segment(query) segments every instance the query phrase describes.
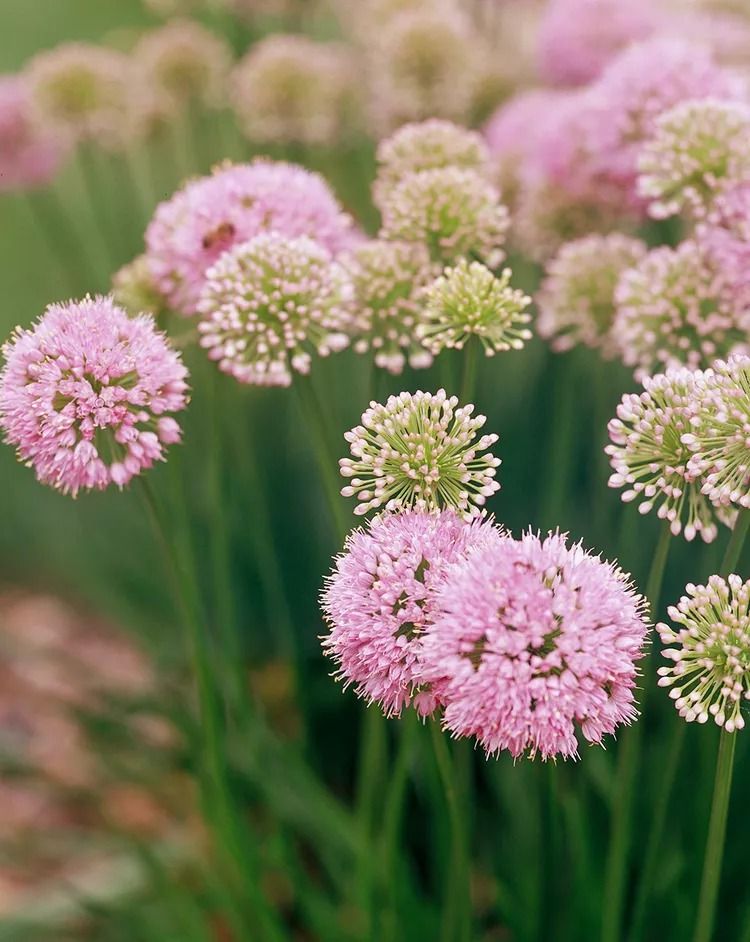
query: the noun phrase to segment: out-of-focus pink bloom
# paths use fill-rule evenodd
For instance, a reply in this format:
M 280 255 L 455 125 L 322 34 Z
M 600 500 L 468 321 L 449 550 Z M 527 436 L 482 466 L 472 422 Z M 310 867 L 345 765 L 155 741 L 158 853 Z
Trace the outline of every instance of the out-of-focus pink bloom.
M 0 192 L 31 189 L 49 184 L 56 174 L 69 151 L 58 136 L 44 130 L 32 117 L 29 94 L 25 83 L 19 75 L 0 76 Z

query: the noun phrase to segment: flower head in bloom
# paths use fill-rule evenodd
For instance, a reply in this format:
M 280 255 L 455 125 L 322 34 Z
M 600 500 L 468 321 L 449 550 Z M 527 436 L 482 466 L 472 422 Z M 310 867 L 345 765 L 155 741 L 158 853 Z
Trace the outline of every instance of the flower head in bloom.
M 662 623 L 656 626 L 662 642 L 669 646 L 661 653 L 672 665 L 658 668 L 659 686 L 670 687 L 670 694 L 680 715 L 689 722 L 706 723 L 711 715 L 717 724 L 730 733 L 743 728 L 742 701 L 750 699 L 750 584 L 735 574 L 725 579 L 717 575 L 710 576 L 707 585 L 686 585 L 686 592 L 677 605 L 668 609 L 668 616 L 679 628 Z
M 609 479 L 609 487 L 626 488 L 621 498 L 626 502 L 638 500 L 640 513 L 649 513 L 656 505 L 658 518 L 669 521 L 672 533 L 677 536 L 684 529 L 685 539 L 692 540 L 698 533 L 705 542 L 711 542 L 717 535 L 715 515 L 710 502 L 701 492 L 702 482 L 691 461 L 692 452 L 685 438 L 692 434 L 701 373 L 684 368 L 677 368 L 644 380 L 642 394 L 625 394 L 617 408 L 617 417 L 611 420 L 608 427 L 611 444 L 605 448 L 614 472 Z
M 426 245 L 433 260 L 444 263 L 472 254 L 494 268 L 504 259 L 503 247 L 509 223 L 509 215 L 495 187 L 474 171 L 451 167 L 409 173 L 384 194 L 381 207 L 382 219 L 382 236 L 387 239 L 417 242 Z
M 148 313 L 158 315 L 166 310 L 165 300 L 154 285 L 148 261 L 145 255 L 140 255 L 117 271 L 112 279 L 112 294 L 116 303 L 124 308 L 130 314 Z
M 450 510 L 429 514 L 412 511 L 377 516 L 363 529 L 354 530 L 347 538 L 343 553 L 337 559 L 321 598 L 322 605 L 330 630 L 323 640 L 324 651 L 338 664 L 338 675 L 346 685 L 355 683 L 357 695 L 380 704 L 387 716 L 397 715 L 412 702 L 422 715 L 431 714 L 436 704 L 431 692 L 420 689 L 416 680 L 420 667 L 420 653 L 424 636 L 431 623 L 431 604 L 434 591 L 450 565 L 499 539 L 498 530 L 488 521 L 467 522 Z
M 0 422 L 8 442 L 16 447 L 20 459 L 33 467 L 40 481 L 75 496 L 80 489 L 103 489 L 113 482 L 120 487 L 164 457 L 164 446 L 180 440 L 180 427 L 169 414 L 184 409 L 187 404 L 186 369 L 164 335 L 156 331 L 152 318 L 144 315 L 132 319 L 109 297 L 88 298 L 49 306 L 34 328 L 20 331 L 4 346 L 5 366 L 0 377 Z
M 461 258 L 455 267 L 447 269 L 426 291 L 424 312 L 417 334 L 434 355 L 446 348 L 460 350 L 473 335 L 481 341 L 487 357 L 497 352 L 521 348 L 532 335 L 526 325 L 532 320 L 526 309 L 532 300 L 525 293 L 510 286 L 511 270 L 506 267 L 499 277 L 479 262 L 468 262 Z
M 38 53 L 29 63 L 26 70 L 26 79 L 37 120 L 47 128 L 53 129 L 75 141 L 90 139 L 110 147 L 117 147 L 127 139 L 134 113 L 132 73 L 130 61 L 127 56 L 115 50 L 83 43 L 74 42 L 62 44 L 52 49 Z
M 564 536 L 555 533 L 544 540 L 529 532 L 518 541 L 506 536 L 451 567 L 434 594 L 433 623 L 423 642 L 421 679 L 445 706 L 443 726 L 456 736 L 475 736 L 489 755 L 507 749 L 513 756 L 576 757 L 578 749 L 577 730 L 589 742 L 597 743 L 636 716 L 634 697 L 636 666 L 646 640 L 645 599 L 637 594 L 624 571 L 586 552 L 579 543 L 569 547 Z
M 716 198 L 717 194 L 750 177 L 750 109 L 743 103 L 709 98 L 696 101 L 683 102 L 657 118 L 654 137 L 646 143 L 638 161 L 640 174 L 638 185 L 640 194 L 650 201 L 649 212 L 654 218 L 665 218 L 685 210 L 695 218 L 704 219 Z
M 675 248 L 664 246 L 652 250 L 634 267 L 623 273 L 615 293 L 617 307 L 613 333 L 626 365 L 635 368 L 639 378 L 682 363 L 694 369 L 708 366 L 715 359 L 741 349 L 747 342 L 750 317 L 747 304 L 733 279 L 722 268 L 721 259 L 715 257 L 698 241 L 686 240 Z
M 309 373 L 312 351 L 324 355 L 347 346 L 350 315 L 350 286 L 342 268 L 331 257 L 328 251 L 306 236 L 290 238 L 275 232 L 261 234 L 226 251 L 208 271 L 199 302 L 201 345 L 208 350 L 209 358 L 218 362 L 220 369 L 242 382 L 259 385 L 286 386 L 291 385 L 293 372 Z
M 380 203 L 383 193 L 397 183 L 409 173 L 452 166 L 472 170 L 487 177 L 489 165 L 489 153 L 481 135 L 448 121 L 433 118 L 417 123 L 406 124 L 378 144 L 377 153 L 378 172 L 374 190 L 376 202 Z
M 321 144 L 340 138 L 352 121 L 355 111 L 356 74 L 351 52 L 342 44 L 331 42 L 322 43 L 304 36 L 272 34 L 254 45 L 236 67 L 232 77 L 232 100 L 241 127 L 249 139 L 259 142 Z
M 0 76 L 0 192 L 32 188 L 49 183 L 55 176 L 67 154 L 67 149 L 58 136 L 45 130 L 36 123 L 31 112 L 29 97 L 25 81 L 16 75 Z
M 435 512 L 443 508 L 452 509 L 467 517 L 479 515 L 487 498 L 500 489 L 494 477 L 501 460 L 484 452 L 498 441 L 496 434 L 477 435 L 487 419 L 481 415 L 473 416 L 474 405 L 458 407 L 458 398 L 449 396 L 441 389 L 435 394 L 419 391 L 414 394 L 405 392 L 389 397 L 385 405 L 373 402 L 362 416 L 361 424 L 345 434 L 352 457 L 339 460 L 341 475 L 352 480 L 341 490 L 344 497 L 356 497 L 358 503 L 354 513 L 361 515 L 381 507 L 391 511 L 414 508 L 419 511 Z
M 175 19 L 144 35 L 137 45 L 133 54 L 143 79 L 149 87 L 165 97 L 174 108 L 194 102 L 215 106 L 220 105 L 231 63 L 231 52 L 226 42 L 196 21 Z
M 189 316 L 195 313 L 206 270 L 229 248 L 262 232 L 273 230 L 290 237 L 308 235 L 334 254 L 353 243 L 356 239 L 351 218 L 343 212 L 322 176 L 295 165 L 258 159 L 251 164 L 223 165 L 207 176 L 189 182 L 166 202 L 160 204 L 146 232 L 146 252 L 156 286 L 176 311 Z
M 354 348 L 357 352 L 374 351 L 375 364 L 394 374 L 401 373 L 407 360 L 412 368 L 426 368 L 432 364 L 432 356 L 419 340 L 416 331 L 423 309 L 421 298 L 424 289 L 438 273 L 425 246 L 421 244 L 378 239 L 363 243 L 341 259 L 352 282 L 356 315 Z
M 537 327 L 540 335 L 551 340 L 553 349 L 561 351 L 570 349 L 579 343 L 599 349 L 608 356 L 614 353 L 611 331 L 615 311 L 614 294 L 619 278 L 623 271 L 637 264 L 646 255 L 646 245 L 640 240 L 618 233 L 606 235 L 590 235 L 564 244 L 547 266 L 546 274 L 536 298 L 539 313 Z

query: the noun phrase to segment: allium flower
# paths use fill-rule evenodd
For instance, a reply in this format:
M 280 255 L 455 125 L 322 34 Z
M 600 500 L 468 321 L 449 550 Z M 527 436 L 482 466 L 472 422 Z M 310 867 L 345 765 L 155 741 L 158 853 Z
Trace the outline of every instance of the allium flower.
M 532 335 L 526 325 L 532 320 L 526 309 L 532 300 L 524 292 L 510 286 L 511 270 L 506 267 L 498 278 L 480 262 L 467 263 L 466 259 L 460 259 L 454 268 L 449 268 L 426 290 L 424 315 L 418 328 L 418 335 L 434 355 L 446 348 L 460 350 L 473 335 L 481 341 L 486 356 L 492 356 L 496 352 L 522 348 Z
M 380 204 L 385 193 L 409 173 L 447 167 L 456 167 L 474 171 L 488 177 L 489 167 L 489 152 L 480 134 L 445 120 L 430 119 L 422 122 L 406 124 L 389 137 L 380 142 L 376 152 L 378 168 L 374 191 L 376 203 Z
M 617 567 L 587 553 L 580 544 L 568 546 L 565 537 L 555 533 L 544 540 L 529 532 L 518 541 L 506 536 L 451 567 L 434 594 L 433 623 L 424 640 L 421 657 L 423 668 L 420 678 L 445 707 L 443 726 L 456 736 L 475 736 L 489 755 L 506 749 L 514 756 L 575 757 L 578 751 L 577 730 L 589 742 L 597 743 L 637 715 L 634 699 L 637 668 L 649 628 L 645 620 L 646 599 L 636 593 L 627 574 Z
M 336 140 L 350 128 L 355 114 L 356 71 L 350 50 L 340 43 L 322 43 L 303 36 L 273 34 L 254 45 L 236 67 L 232 77 L 232 100 L 241 127 L 249 139 L 259 142 L 321 144 Z
M 615 293 L 617 307 L 613 333 L 626 365 L 635 367 L 638 378 L 671 366 L 684 364 L 694 369 L 708 366 L 715 359 L 741 349 L 747 344 L 750 313 L 734 283 L 722 269 L 720 261 L 698 242 L 688 239 L 674 249 L 664 246 L 651 250 L 639 264 L 623 273 Z
M 338 665 L 337 675 L 347 685 L 354 683 L 357 695 L 379 704 L 387 716 L 399 715 L 404 707 L 413 703 L 420 714 L 427 715 L 435 709 L 435 697 L 427 690 L 419 690 L 416 678 L 420 668 L 420 653 L 424 636 L 430 625 L 432 596 L 449 566 L 480 548 L 491 545 L 499 539 L 498 530 L 488 521 L 467 522 L 451 511 L 445 510 L 438 514 L 411 512 L 378 515 L 363 529 L 354 530 L 347 538 L 343 553 L 337 559 L 320 600 L 331 632 L 322 639 L 325 651 Z
M 580 343 L 600 349 L 605 356 L 613 356 L 616 348 L 611 336 L 611 330 L 615 311 L 614 294 L 619 278 L 623 271 L 637 264 L 646 254 L 646 245 L 640 240 L 618 233 L 607 235 L 590 235 L 563 245 L 555 257 L 548 263 L 545 276 L 536 298 L 538 312 L 537 326 L 539 335 L 550 340 L 553 348 L 558 351 L 568 350 Z
M 680 715 L 689 722 L 706 723 L 711 715 L 717 724 L 730 733 L 743 728 L 746 723 L 741 713 L 742 701 L 750 699 L 750 584 L 734 574 L 725 579 L 717 575 L 710 576 L 707 585 L 686 585 L 686 592 L 677 605 L 668 609 L 669 618 L 681 627 L 675 628 L 663 623 L 656 626 L 663 643 L 670 646 L 661 653 L 672 665 L 658 669 L 660 687 L 671 687 L 670 694 Z
M 207 269 L 228 249 L 264 231 L 274 230 L 289 237 L 309 235 L 334 254 L 356 241 L 352 219 L 342 210 L 322 176 L 291 164 L 259 160 L 250 164 L 223 165 L 207 176 L 191 181 L 158 208 L 146 232 L 147 256 L 156 285 L 175 310 L 186 315 L 194 314 Z
M 35 469 L 38 480 L 74 497 L 80 489 L 105 489 L 111 482 L 121 487 L 164 456 L 164 446 L 180 440 L 180 427 L 168 413 L 180 411 L 187 405 L 186 369 L 164 335 L 156 331 L 152 318 L 145 315 L 132 319 L 108 297 L 87 298 L 49 306 L 32 330 L 19 330 L 4 348 L 5 366 L 0 377 L 0 420 L 7 442 L 17 447 L 19 458 Z
M 226 80 L 231 65 L 232 53 L 226 42 L 196 21 L 175 19 L 143 36 L 136 46 L 133 54 L 143 79 L 149 87 L 165 97 L 173 107 L 178 108 L 192 102 L 215 106 L 222 104 Z
M 382 238 L 426 244 L 433 260 L 444 263 L 469 255 L 474 255 L 494 268 L 504 259 L 503 247 L 509 223 L 508 211 L 502 203 L 495 187 L 475 172 L 454 167 L 447 167 L 408 174 L 384 194 L 381 207 L 382 219 Z
M 356 316 L 354 350 L 362 353 L 370 349 L 374 351 L 374 364 L 394 374 L 401 373 L 407 360 L 412 368 L 426 368 L 432 364 L 432 356 L 416 337 L 416 329 L 422 313 L 421 295 L 425 287 L 432 282 L 439 269 L 431 262 L 427 248 L 423 244 L 378 240 L 364 243 L 341 259 L 352 281 Z
M 385 405 L 372 402 L 362 417 L 361 424 L 345 434 L 353 458 L 340 459 L 341 475 L 352 480 L 341 492 L 344 497 L 356 497 L 358 504 L 354 512 L 360 516 L 382 506 L 388 511 L 412 509 L 431 512 L 446 508 L 459 512 L 467 518 L 479 515 L 487 498 L 500 489 L 494 477 L 501 460 L 489 454 L 481 454 L 497 442 L 498 436 L 492 433 L 476 438 L 486 419 L 483 415 L 472 416 L 474 405 L 459 407 L 457 397 L 448 397 L 442 388 L 435 394 L 419 391 L 414 394 L 405 392 L 389 397 Z
M 647 142 L 638 160 L 640 175 L 638 183 L 639 194 L 650 201 L 649 212 L 654 218 L 665 218 L 685 210 L 695 218 L 705 218 L 719 193 L 750 177 L 750 109 L 743 103 L 709 98 L 681 103 L 657 118 L 654 137 Z
M 131 64 L 127 56 L 115 50 L 83 43 L 64 43 L 52 49 L 38 53 L 26 66 L 26 79 L 37 119 L 43 126 L 68 136 L 74 141 L 90 139 L 108 147 L 119 147 L 127 138 L 135 111 Z
M 131 262 L 122 267 L 112 278 L 112 294 L 116 303 L 124 308 L 130 314 L 150 313 L 154 315 L 158 315 L 166 310 L 165 301 L 154 284 L 147 257 L 141 254 Z
M 55 176 L 69 151 L 58 136 L 43 129 L 33 119 L 26 84 L 18 75 L 0 76 L 0 192 L 29 189 L 48 184 Z
M 242 382 L 256 385 L 287 386 L 291 384 L 293 371 L 305 374 L 310 371 L 311 351 L 323 356 L 347 346 L 350 315 L 351 287 L 341 267 L 333 261 L 328 251 L 306 236 L 291 238 L 273 232 L 263 233 L 226 251 L 208 271 L 199 302 L 201 345 L 208 350 L 209 358 L 218 362 L 220 369 Z
M 610 421 L 608 431 L 612 444 L 606 447 L 614 473 L 610 476 L 609 487 L 626 488 L 622 496 L 623 501 L 639 500 L 639 513 L 649 513 L 656 505 L 658 518 L 669 521 L 672 533 L 677 536 L 684 528 L 685 539 L 692 540 L 698 532 L 705 542 L 711 542 L 717 535 L 715 516 L 709 501 L 701 492 L 702 482 L 691 460 L 692 451 L 688 443 L 693 431 L 693 421 L 696 411 L 701 373 L 683 368 L 677 368 L 644 380 L 644 391 L 639 394 L 625 394 L 617 408 L 617 417 Z

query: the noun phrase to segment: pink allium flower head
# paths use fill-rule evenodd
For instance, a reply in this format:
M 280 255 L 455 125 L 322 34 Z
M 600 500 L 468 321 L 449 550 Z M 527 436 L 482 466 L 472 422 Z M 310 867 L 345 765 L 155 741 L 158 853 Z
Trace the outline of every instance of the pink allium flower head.
M 623 271 L 637 264 L 646 254 L 646 244 L 640 241 L 617 232 L 605 236 L 593 234 L 565 244 L 547 265 L 546 274 L 536 297 L 538 311 L 537 328 L 540 335 L 549 340 L 556 351 L 568 350 L 580 343 L 600 349 L 606 357 L 615 356 L 616 347 L 610 335 L 615 312 L 614 299 L 615 288 Z
M 501 461 L 490 454 L 482 454 L 499 440 L 496 434 L 477 437 L 487 418 L 482 415 L 473 416 L 474 405 L 458 407 L 458 398 L 448 396 L 441 388 L 436 394 L 419 391 L 414 394 L 405 392 L 389 397 L 385 405 L 373 402 L 362 416 L 361 424 L 345 434 L 352 457 L 339 460 L 341 475 L 352 480 L 342 491 L 344 497 L 355 497 L 359 501 L 354 513 L 360 515 L 382 507 L 389 511 L 411 509 L 432 512 L 445 508 L 454 510 L 467 517 L 479 515 L 487 499 L 501 487 L 495 480 L 496 470 Z
M 717 575 L 710 576 L 707 585 L 686 585 L 686 592 L 677 605 L 668 609 L 669 618 L 680 627 L 675 627 L 662 623 L 656 626 L 662 642 L 669 646 L 661 653 L 672 665 L 658 668 L 659 686 L 671 688 L 669 693 L 680 715 L 688 722 L 706 723 L 711 716 L 717 725 L 732 733 L 743 728 L 746 723 L 741 713 L 743 701 L 750 700 L 750 581 L 743 582 L 739 575 L 734 574 L 725 579 Z
M 597 743 L 637 715 L 634 699 L 637 666 L 647 635 L 646 600 L 635 592 L 628 575 L 616 566 L 587 553 L 580 544 L 568 546 L 565 536 L 551 533 L 545 540 L 529 532 L 518 541 L 507 536 L 450 567 L 434 594 L 433 623 L 423 642 L 420 679 L 445 706 L 443 726 L 456 736 L 475 736 L 489 755 L 506 749 L 515 757 L 540 754 L 543 759 L 578 756 L 577 730 L 589 742 Z
M 48 184 L 56 175 L 68 152 L 59 136 L 42 129 L 33 119 L 28 92 L 25 83 L 18 75 L 0 76 L 0 192 L 28 189 Z
M 321 597 L 322 606 L 331 631 L 323 640 L 324 649 L 338 664 L 338 676 L 347 684 L 355 683 L 357 694 L 380 705 L 387 716 L 397 715 L 412 702 L 420 714 L 427 715 L 435 709 L 436 699 L 428 689 L 420 689 L 415 677 L 419 674 L 421 645 L 431 623 L 431 605 L 433 594 L 448 566 L 480 548 L 492 545 L 500 538 L 498 531 L 489 521 L 466 522 L 450 510 L 436 514 L 409 512 L 376 516 L 365 529 L 354 530 L 347 538 L 343 553 L 338 558 Z
M 103 489 L 112 483 L 121 487 L 164 456 L 164 446 L 180 440 L 180 427 L 169 414 L 182 410 L 187 404 L 186 369 L 164 335 L 156 330 L 151 316 L 142 315 L 132 319 L 108 297 L 89 298 L 50 306 L 31 330 L 21 330 L 4 346 L 5 366 L 0 377 L 0 420 L 7 442 L 16 446 L 20 460 L 34 467 L 38 480 L 74 496 L 82 489 Z
M 718 257 L 699 241 L 686 240 L 674 249 L 665 245 L 652 250 L 634 267 L 623 272 L 615 292 L 617 309 L 612 333 L 626 365 L 634 368 L 637 379 L 650 375 L 669 367 L 684 364 L 693 369 L 709 366 L 713 360 L 743 350 L 747 345 L 750 316 L 747 296 Z
M 199 302 L 201 344 L 222 370 L 242 382 L 258 385 L 289 386 L 294 372 L 309 373 L 312 351 L 323 356 L 347 346 L 351 317 L 351 285 L 342 267 L 332 259 L 328 251 L 306 236 L 290 238 L 275 232 L 261 234 L 224 252 L 208 271 Z
M 543 80 L 551 85 L 584 85 L 596 78 L 615 55 L 633 42 L 645 39 L 654 32 L 660 21 L 656 2 L 649 0 L 549 0 L 539 27 L 537 56 L 539 72 Z
M 343 212 L 327 184 L 321 176 L 296 165 L 257 159 L 251 164 L 222 165 L 209 175 L 189 182 L 167 201 L 160 204 L 146 232 L 147 256 L 156 285 L 175 310 L 187 316 L 195 314 L 206 271 L 226 250 L 263 232 L 273 230 L 290 237 L 308 235 L 334 254 L 356 242 L 357 238 L 351 218 Z

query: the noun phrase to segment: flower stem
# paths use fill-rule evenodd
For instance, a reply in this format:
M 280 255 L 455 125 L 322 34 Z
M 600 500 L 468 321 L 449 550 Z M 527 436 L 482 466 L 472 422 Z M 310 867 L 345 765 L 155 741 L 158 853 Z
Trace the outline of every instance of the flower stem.
M 358 774 L 356 804 L 363 850 L 358 862 L 358 881 L 359 893 L 365 917 L 364 936 L 369 938 L 374 936 L 372 923 L 373 913 L 374 855 L 371 851 L 377 828 L 375 807 L 385 781 L 386 749 L 386 721 L 376 706 L 371 706 L 365 711 L 362 723 L 363 728 L 360 736 L 361 748 L 358 763 Z
M 460 391 L 460 405 L 464 406 L 472 402 L 475 396 L 476 389 L 480 343 L 478 339 L 470 338 L 463 351 L 464 357 Z

